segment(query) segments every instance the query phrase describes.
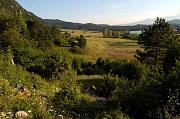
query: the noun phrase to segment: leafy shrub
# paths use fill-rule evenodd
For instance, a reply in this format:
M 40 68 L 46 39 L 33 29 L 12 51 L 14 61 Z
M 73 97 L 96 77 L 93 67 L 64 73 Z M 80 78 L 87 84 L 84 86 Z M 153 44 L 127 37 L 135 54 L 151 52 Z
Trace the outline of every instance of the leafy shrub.
M 71 51 L 78 54 L 83 54 L 84 50 L 83 52 L 83 49 L 79 48 L 81 47 L 75 46 L 71 48 Z
M 139 35 L 137 34 L 123 33 L 125 34 L 121 35 L 121 38 L 133 40 L 138 40 L 139 39 Z
M 140 119 L 138 118 L 144 118 L 149 119 L 149 112 L 151 112 L 162 106 L 165 103 L 161 100 L 165 100 L 164 99 L 162 95 L 162 91 L 161 93 L 158 88 L 157 89 L 158 83 L 157 84 L 153 82 L 149 85 L 150 84 L 146 85 L 140 87 L 139 86 L 132 90 L 129 90 L 127 91 L 118 98 L 121 100 L 119 100 L 122 107 L 122 111 L 123 109 L 124 111 L 128 109 L 128 114 L 134 118 Z
M 96 91 L 98 96 L 104 97 L 108 98 L 111 97 L 117 86 L 121 79 L 117 77 L 107 76 L 105 77 L 104 78 L 102 82 L 99 86 L 99 89 Z
M 81 68 L 83 62 L 82 59 L 76 58 L 74 58 L 72 62 L 72 68 L 76 70 L 78 74 L 80 73 L 82 69 Z
M 78 42 L 78 46 L 81 48 L 85 48 L 87 43 L 86 39 L 83 35 L 79 35 L 81 36 L 76 38 L 76 39 Z
M 98 114 L 96 118 L 99 119 L 130 119 L 127 115 L 118 110 L 113 110 L 109 112 L 103 112 Z
M 76 104 L 79 98 L 80 92 L 80 88 L 77 84 L 75 79 L 75 75 L 69 72 L 67 72 L 62 75 L 59 83 L 60 83 L 60 90 L 57 92 L 52 100 L 52 104 L 55 109 L 56 110 L 58 114 L 62 114 L 64 110 L 65 111 L 67 112 L 69 111 L 73 109 L 73 108 Z M 62 110 L 59 110 L 60 109 Z
M 122 77 L 126 78 L 130 80 L 143 80 L 146 76 L 148 72 L 148 66 L 140 63 L 136 61 L 128 61 L 124 60 L 116 61 L 102 60 L 104 59 L 101 58 L 97 59 L 96 64 L 88 63 L 83 63 L 81 69 L 82 67 L 82 72 L 80 73 L 90 75 L 98 74 L 102 75 L 103 74 L 107 74 L 105 75 L 111 74 L 116 76 L 117 75 L 118 77 Z
M 110 115 L 112 119 L 130 119 L 127 115 L 118 110 L 113 111 L 115 110 L 111 111 L 110 114 Z

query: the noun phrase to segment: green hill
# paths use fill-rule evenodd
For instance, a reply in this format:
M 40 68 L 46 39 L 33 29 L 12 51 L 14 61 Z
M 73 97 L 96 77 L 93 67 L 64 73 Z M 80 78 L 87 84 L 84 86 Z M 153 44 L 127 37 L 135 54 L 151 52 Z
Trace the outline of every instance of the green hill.
M 22 7 L 18 2 L 15 1 L 17 0 L 0 0 L 0 9 L 1 11 L 5 11 L 13 14 L 20 14 L 27 20 L 41 20 L 41 18 L 37 17 L 37 16 L 30 12 L 29 12 Z

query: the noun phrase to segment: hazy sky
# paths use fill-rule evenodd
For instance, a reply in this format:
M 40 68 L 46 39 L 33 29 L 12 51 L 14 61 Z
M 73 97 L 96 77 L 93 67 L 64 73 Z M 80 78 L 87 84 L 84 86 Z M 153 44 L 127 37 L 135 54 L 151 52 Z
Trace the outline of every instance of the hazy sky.
M 125 24 L 142 20 L 149 18 L 162 17 L 171 16 L 175 16 L 179 18 L 180 18 L 180 0 L 17 0 L 20 4 L 28 10 L 43 18 L 59 19 L 62 20 L 75 22 L 88 23 L 114 24 Z

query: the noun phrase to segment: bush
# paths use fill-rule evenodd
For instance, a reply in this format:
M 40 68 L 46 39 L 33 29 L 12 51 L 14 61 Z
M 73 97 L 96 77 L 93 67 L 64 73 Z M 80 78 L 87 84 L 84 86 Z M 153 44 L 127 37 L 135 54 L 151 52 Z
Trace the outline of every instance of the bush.
M 121 38 L 133 40 L 138 40 L 139 39 L 139 35 L 137 34 L 124 33 L 121 37 Z
M 110 115 L 112 119 L 130 119 L 128 115 L 125 114 L 118 110 L 114 110 L 110 112 Z
M 83 54 L 84 50 L 82 49 L 78 46 L 75 46 L 71 48 L 71 51 L 78 54 Z
M 98 96 L 107 98 L 111 97 L 113 93 L 118 85 L 118 83 L 123 79 L 121 79 L 117 77 L 108 76 L 104 77 L 104 78 L 101 82 L 103 83 L 99 84 L 99 89 L 97 89 L 97 92 L 96 90 Z
M 97 117 L 95 118 L 100 119 L 130 119 L 127 115 L 118 110 L 113 110 L 109 112 L 105 112 L 99 113 Z
M 101 58 L 97 59 L 96 64 L 88 63 L 86 63 L 82 64 L 82 74 L 91 75 L 98 74 L 102 75 L 104 74 L 106 75 L 111 74 L 115 76 L 127 78 L 127 79 L 132 80 L 138 81 L 139 80 L 144 80 L 145 78 L 148 74 L 148 70 L 149 70 L 147 65 L 142 64 L 137 61 L 128 61 L 124 60 L 116 61 L 102 60 L 104 59 Z
M 78 42 L 78 46 L 81 48 L 85 48 L 87 43 L 85 42 L 87 42 L 85 37 L 83 35 L 79 35 L 81 36 L 76 38 L 76 39 Z
M 82 63 L 83 63 L 82 59 L 76 58 L 74 58 L 72 62 L 72 68 L 76 70 L 78 74 L 81 72 L 82 68 L 80 67 L 82 67 Z
M 60 87 L 60 90 L 56 93 L 51 102 L 52 102 L 52 104 L 54 108 L 57 112 L 58 114 L 62 114 L 64 113 L 63 111 L 67 112 L 67 113 L 73 109 L 77 103 L 79 99 L 80 93 L 80 88 L 77 84 L 76 82 L 75 75 L 73 73 L 67 72 L 65 73 L 61 76 L 61 78 L 59 83 Z
M 151 113 L 158 108 L 163 106 L 165 102 L 164 103 L 164 98 L 160 89 L 159 91 L 159 87 L 158 89 L 159 84 L 155 82 L 153 82 L 147 85 L 137 86 L 133 90 L 129 90 L 127 91 L 119 97 L 119 102 L 121 105 L 123 111 L 129 110 L 126 112 L 131 116 L 136 119 L 143 119 L 141 118 L 151 119 L 150 114 Z

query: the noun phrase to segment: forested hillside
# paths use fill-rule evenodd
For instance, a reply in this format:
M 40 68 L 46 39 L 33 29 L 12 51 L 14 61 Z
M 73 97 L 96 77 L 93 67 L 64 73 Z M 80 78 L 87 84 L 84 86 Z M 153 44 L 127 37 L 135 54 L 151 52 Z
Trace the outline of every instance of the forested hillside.
M 3 0 L 5 1 L 1 0 L 0 3 L 0 7 L 1 11 L 5 11 L 13 14 L 17 13 L 15 14 L 20 14 L 25 18 L 23 19 L 30 20 L 40 20 L 42 19 L 36 16 L 32 13 L 27 11 L 21 6 L 15 1 L 17 0 Z
M 85 35 L 84 37 L 81 33 L 75 36 L 75 31 L 62 30 L 52 25 L 47 24 L 40 18 L 22 8 L 15 0 L 0 0 L 0 118 L 19 119 L 70 119 L 160 119 L 179 119 L 180 111 L 180 39 L 178 35 L 165 19 L 157 18 L 153 25 L 144 29 L 142 33 L 135 38 L 130 40 L 118 38 L 102 38 L 102 35 L 97 35 L 97 31 L 93 31 L 97 36 Z M 131 47 L 140 48 L 136 52 L 132 59 L 122 59 L 121 55 L 114 59 L 105 57 L 102 53 L 98 58 L 98 54 L 94 60 L 87 60 L 85 57 L 89 52 L 98 53 L 93 47 L 99 47 L 100 50 L 108 49 L 108 42 L 112 48 L 121 47 L 128 44 Z M 88 24 L 88 30 L 97 30 L 96 25 Z M 88 45 L 90 38 L 92 38 L 93 46 Z M 114 50 L 119 53 L 122 54 L 122 50 Z M 110 40 L 114 40 L 112 45 Z M 114 49 L 109 49 L 110 53 Z M 98 41 L 99 40 L 104 40 L 104 42 Z
M 62 33 L 58 28 L 54 27 L 47 26 L 41 19 L 29 12 L 24 9 L 14 0 L 0 0 L 0 46 L 1 58 L 0 62 L 1 68 L 0 75 L 1 79 L 0 84 L 0 104 L 1 118 L 13 118 L 16 116 L 14 114 L 19 111 L 24 111 L 29 112 L 29 117 L 34 118 L 41 119 L 39 118 L 45 119 L 53 117 L 53 115 L 51 111 L 52 105 L 51 101 L 54 96 L 60 89 L 59 87 L 60 83 L 56 84 L 56 79 L 61 79 L 60 74 L 64 73 L 69 70 L 70 70 L 72 60 L 68 53 L 64 52 L 60 50 L 60 46 L 64 46 L 70 44 L 70 41 L 77 40 L 80 42 L 84 40 L 82 35 L 80 38 L 73 38 L 67 33 Z M 80 43 L 78 43 L 78 48 L 84 46 Z M 72 81 L 70 85 L 73 85 Z M 72 75 L 74 74 L 72 70 Z M 67 73 L 67 74 L 69 78 L 69 74 Z

